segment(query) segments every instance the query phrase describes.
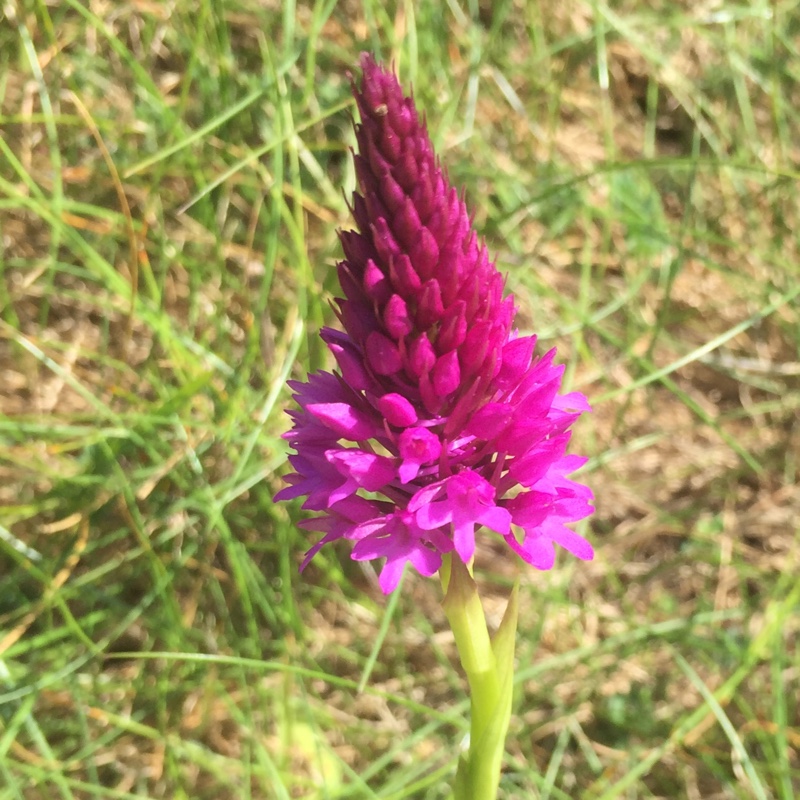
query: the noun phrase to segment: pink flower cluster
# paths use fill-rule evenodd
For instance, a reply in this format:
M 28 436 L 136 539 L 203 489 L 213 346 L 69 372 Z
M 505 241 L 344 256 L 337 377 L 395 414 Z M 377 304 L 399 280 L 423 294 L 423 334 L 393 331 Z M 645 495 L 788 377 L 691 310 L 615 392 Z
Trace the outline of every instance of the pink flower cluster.
M 587 460 L 565 453 L 573 421 L 590 407 L 582 393 L 558 395 L 563 368 L 554 364 L 555 349 L 535 358 L 536 336 L 518 336 L 513 329 L 513 297 L 503 297 L 504 282 L 472 228 L 466 205 L 440 167 L 412 99 L 404 95 L 395 76 L 364 54 L 361 87 L 352 86 L 362 121 L 356 128 L 358 151 L 355 160 L 359 189 L 354 195 L 352 210 L 358 230 L 340 233 L 345 258 L 337 267 L 343 298 L 337 298 L 337 313 L 345 332 L 325 328 L 321 334 L 337 362 L 338 371 L 310 374 L 307 383 L 290 382 L 300 409 L 288 411 L 295 424 L 285 436 L 297 452 L 288 457 L 294 469 L 276 500 L 305 497 L 304 508 L 321 514 L 300 523 L 304 528 L 325 534 L 307 553 L 303 568 L 324 544 L 343 538 L 354 542 L 351 557 L 356 560 L 386 559 L 379 578 L 383 592 L 390 593 L 396 586 L 406 562 L 428 577 L 439 569 L 443 554 L 453 552 L 467 564 L 475 552 L 475 530 L 482 525 L 500 535 L 523 560 L 543 570 L 554 564 L 556 543 L 585 561 L 594 555 L 590 544 L 566 525 L 591 514 L 591 489 L 566 477 Z

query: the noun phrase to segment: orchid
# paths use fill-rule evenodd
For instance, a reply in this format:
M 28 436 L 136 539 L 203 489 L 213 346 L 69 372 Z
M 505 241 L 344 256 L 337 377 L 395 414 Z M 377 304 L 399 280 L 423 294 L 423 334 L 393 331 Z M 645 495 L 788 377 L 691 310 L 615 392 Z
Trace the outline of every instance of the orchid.
M 361 85 L 352 88 L 362 121 L 356 127 L 358 188 L 351 203 L 357 229 L 340 233 L 345 258 L 337 266 L 343 295 L 335 303 L 343 331 L 326 328 L 321 331 L 339 370 L 312 374 L 306 383 L 290 382 L 301 411 L 290 411 L 295 426 L 285 435 L 296 452 L 289 460 L 295 471 L 286 478 L 290 485 L 275 496 L 279 500 L 305 496 L 304 508 L 323 515 L 311 528 L 327 531 L 322 544 L 345 538 L 356 543 L 353 559 L 386 559 L 378 581 L 385 594 L 395 590 L 406 562 L 426 576 L 436 573 L 451 550 L 466 564 L 474 557 L 476 530 L 485 527 L 501 536 L 522 559 L 542 570 L 553 566 L 556 543 L 581 559 L 592 559 L 592 546 L 566 525 L 591 514 L 591 490 L 567 477 L 585 461 L 565 453 L 572 423 L 590 407 L 582 394 L 558 395 L 563 368 L 554 364 L 555 350 L 535 358 L 536 336 L 521 336 L 514 327 L 514 298 L 503 295 L 504 280 L 473 229 L 465 200 L 450 184 L 433 151 L 425 125 L 393 74 L 364 54 Z
M 592 513 L 592 491 L 569 477 L 586 459 L 566 453 L 572 423 L 590 407 L 582 393 L 559 394 L 563 369 L 555 364 L 555 349 L 536 357 L 536 337 L 514 329 L 514 298 L 504 295 L 504 280 L 473 229 L 465 200 L 448 182 L 411 97 L 405 96 L 395 76 L 364 54 L 361 84 L 352 86 L 361 121 L 356 127 L 358 189 L 351 200 L 356 229 L 339 233 L 345 257 L 337 266 L 342 295 L 334 306 L 343 330 L 325 328 L 320 332 L 339 369 L 309 375 L 307 382 L 289 382 L 299 409 L 289 410 L 294 426 L 285 436 L 296 451 L 288 457 L 294 470 L 275 499 L 305 498 L 302 507 L 318 514 L 299 523 L 302 528 L 324 534 L 305 554 L 302 570 L 325 545 L 343 539 L 352 541 L 351 559 L 383 562 L 378 583 L 385 594 L 395 591 L 408 564 L 425 577 L 439 573 L 445 592 L 443 605 L 471 691 L 470 747 L 460 758 L 453 785 L 453 800 L 492 800 L 496 795 L 512 705 L 514 646 L 518 611 L 517 588 L 512 591 L 500 629 L 491 638 L 471 570 L 481 530 L 500 537 L 522 560 L 544 571 L 554 566 L 557 544 L 583 561 L 593 558 L 592 545 L 568 526 Z

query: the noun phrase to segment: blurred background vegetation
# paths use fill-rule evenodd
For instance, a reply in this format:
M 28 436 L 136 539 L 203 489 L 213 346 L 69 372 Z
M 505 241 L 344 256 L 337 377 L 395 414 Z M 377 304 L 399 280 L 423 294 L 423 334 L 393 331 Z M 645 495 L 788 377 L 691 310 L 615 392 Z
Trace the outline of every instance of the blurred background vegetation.
M 502 798 L 793 798 L 800 795 L 800 486 L 799 54 L 800 11 L 796 0 L 741 2 L 534 0 L 421 2 L 217 0 L 4 0 L 0 13 L 0 800 L 142 798 L 444 798 L 466 724 L 466 706 L 436 582 L 410 575 L 388 606 L 371 573 L 330 548 L 300 577 L 296 566 L 311 541 L 297 526 L 299 507 L 272 506 L 285 463 L 286 379 L 329 364 L 316 332 L 332 320 L 338 229 L 350 225 L 346 200 L 354 185 L 349 74 L 365 48 L 393 63 L 427 115 L 432 137 L 453 182 L 464 188 L 476 222 L 517 300 L 520 324 L 567 363 L 567 385 L 587 393 L 595 409 L 576 430 L 572 450 L 592 456 L 583 478 L 596 490 L 597 512 L 583 531 L 598 550 L 591 565 L 564 558 L 550 574 L 524 568 L 486 533 L 477 566 L 490 620 L 498 622 L 510 583 L 522 576 L 518 677 Z

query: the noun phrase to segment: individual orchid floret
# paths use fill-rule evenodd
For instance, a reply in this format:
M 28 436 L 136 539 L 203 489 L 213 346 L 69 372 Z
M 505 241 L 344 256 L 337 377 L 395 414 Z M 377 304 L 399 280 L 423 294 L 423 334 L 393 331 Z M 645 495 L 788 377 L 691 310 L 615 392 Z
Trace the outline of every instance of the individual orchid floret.
M 401 483 L 406 484 L 418 477 L 420 470 L 423 465 L 435 463 L 440 457 L 442 446 L 438 437 L 426 428 L 413 427 L 404 429 L 398 436 L 398 450 L 401 461 L 397 473 Z
M 496 504 L 496 488 L 472 469 L 466 469 L 439 482 L 418 491 L 409 504 L 409 510 L 416 512 L 418 525 L 425 530 L 443 530 L 452 526 L 454 547 L 460 558 L 467 564 L 471 561 L 475 548 L 474 530 L 476 525 L 484 525 L 506 537 L 510 537 L 510 524 L 512 517 L 507 509 Z
M 572 423 L 590 407 L 581 393 L 559 395 L 563 368 L 554 364 L 555 350 L 535 357 L 536 338 L 515 332 L 513 298 L 503 295 L 504 281 L 474 230 L 464 199 L 450 184 L 434 153 L 425 125 L 393 74 L 364 54 L 360 85 L 352 84 L 359 115 L 355 164 L 358 186 L 351 203 L 356 229 L 340 232 L 344 256 L 337 268 L 342 293 L 334 306 L 343 330 L 326 328 L 320 333 L 336 361 L 337 371 L 311 374 L 307 383 L 290 382 L 300 409 L 290 411 L 294 425 L 285 436 L 295 450 L 289 461 L 294 469 L 276 500 L 306 497 L 303 507 L 320 515 L 301 524 L 325 535 L 307 554 L 303 568 L 323 544 L 341 539 L 353 541 L 353 560 L 385 559 L 379 582 L 385 592 L 393 591 L 407 562 L 424 575 L 433 575 L 450 552 L 466 563 L 474 556 L 476 531 L 483 526 L 498 535 L 523 559 L 541 570 L 553 567 L 556 543 L 584 561 L 593 557 L 591 545 L 567 526 L 591 514 L 591 490 L 567 478 L 584 460 L 566 453 Z

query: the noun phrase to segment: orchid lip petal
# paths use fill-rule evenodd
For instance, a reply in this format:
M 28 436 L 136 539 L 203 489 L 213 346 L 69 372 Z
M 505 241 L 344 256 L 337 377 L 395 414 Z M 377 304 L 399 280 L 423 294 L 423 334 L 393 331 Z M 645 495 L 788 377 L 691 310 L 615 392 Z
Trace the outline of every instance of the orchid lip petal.
M 446 502 L 439 502 L 426 505 L 419 509 L 416 514 L 416 522 L 423 530 L 432 530 L 441 528 L 451 522 L 453 518 L 453 513 Z

